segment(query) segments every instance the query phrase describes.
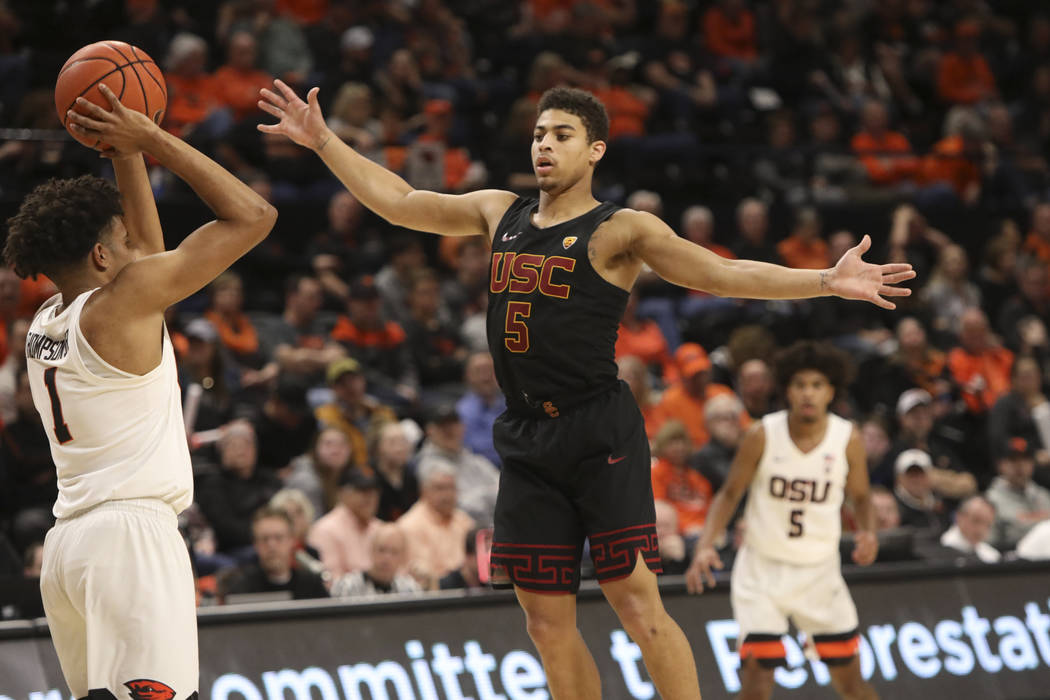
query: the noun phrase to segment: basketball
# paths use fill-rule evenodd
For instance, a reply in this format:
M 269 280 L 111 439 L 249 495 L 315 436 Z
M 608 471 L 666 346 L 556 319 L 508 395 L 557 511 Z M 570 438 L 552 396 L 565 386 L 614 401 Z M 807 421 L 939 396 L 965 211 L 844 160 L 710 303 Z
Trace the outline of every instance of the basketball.
M 73 108 L 77 97 L 83 97 L 109 111 L 111 105 L 98 88 L 99 83 L 105 83 L 126 107 L 145 114 L 159 124 L 163 118 L 167 102 L 167 91 L 162 71 L 144 51 L 125 42 L 108 40 L 91 44 L 80 49 L 67 60 L 59 73 L 55 89 L 56 110 L 63 125 L 69 130 L 66 112 Z M 71 132 L 74 138 L 90 147 L 96 147 L 98 142 Z

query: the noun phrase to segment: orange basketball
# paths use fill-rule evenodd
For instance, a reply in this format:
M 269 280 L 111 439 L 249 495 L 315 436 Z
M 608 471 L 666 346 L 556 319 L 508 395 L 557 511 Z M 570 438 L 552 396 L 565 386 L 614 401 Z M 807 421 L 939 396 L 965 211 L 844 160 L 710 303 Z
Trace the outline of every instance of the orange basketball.
M 56 110 L 64 126 L 68 129 L 66 112 L 74 106 L 77 97 L 83 97 L 109 111 L 110 104 L 97 87 L 99 83 L 105 83 L 126 107 L 145 114 L 159 124 L 163 117 L 167 102 L 167 91 L 162 71 L 143 50 L 121 41 L 109 40 L 94 43 L 80 49 L 69 58 L 59 73 L 55 89 Z M 75 138 L 89 147 L 98 146 L 97 142 L 71 133 Z

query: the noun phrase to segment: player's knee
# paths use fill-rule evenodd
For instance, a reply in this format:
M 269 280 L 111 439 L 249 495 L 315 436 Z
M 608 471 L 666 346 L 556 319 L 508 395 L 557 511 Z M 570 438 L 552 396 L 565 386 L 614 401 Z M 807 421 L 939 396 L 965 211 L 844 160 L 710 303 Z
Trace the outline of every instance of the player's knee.
M 630 592 L 617 598 L 613 605 L 624 629 L 635 642 L 640 644 L 650 641 L 659 635 L 662 617 L 666 614 L 658 603 L 651 600 L 649 596 L 641 592 Z
M 538 648 L 553 644 L 565 639 L 568 631 L 566 622 L 556 616 L 539 613 L 526 613 L 526 626 L 528 635 Z

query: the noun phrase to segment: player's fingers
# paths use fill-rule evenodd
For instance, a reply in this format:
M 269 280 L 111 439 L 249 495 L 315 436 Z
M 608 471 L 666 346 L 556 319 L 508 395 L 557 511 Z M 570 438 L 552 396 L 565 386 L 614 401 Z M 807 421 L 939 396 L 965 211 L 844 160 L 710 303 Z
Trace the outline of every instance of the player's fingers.
M 713 573 L 709 567 L 704 567 L 703 572 L 704 576 L 703 577 L 707 584 L 708 588 L 714 588 L 717 583 Z
M 71 110 L 67 110 L 67 121 L 72 124 L 86 130 L 97 131 L 106 126 L 105 123 Z
M 258 105 L 260 109 L 280 119 L 284 117 L 284 110 L 267 101 L 259 100 Z
M 100 121 L 105 121 L 111 117 L 111 113 L 100 106 L 82 97 L 77 97 L 75 104 L 79 111 L 75 113 L 82 115 L 86 115 Z
M 888 273 L 883 273 L 882 278 L 882 282 L 885 284 L 896 284 L 911 279 L 915 277 L 915 273 L 911 271 L 904 271 L 906 272 Z
M 266 88 L 262 88 L 260 91 L 261 97 L 279 107 L 284 108 L 287 104 L 287 100 L 276 93 Z
M 912 292 L 912 290 L 908 288 L 889 286 L 885 284 L 880 287 L 879 294 L 890 296 L 909 296 Z
M 108 86 L 103 83 L 98 83 L 98 89 L 109 102 L 112 108 L 112 111 L 118 111 L 124 106 L 120 103 L 119 99 Z
M 300 100 L 295 93 L 289 86 L 279 79 L 275 79 L 274 84 L 280 92 L 287 102 L 292 102 Z
M 887 300 L 876 294 L 868 300 L 876 305 L 882 308 L 889 310 L 893 310 L 897 307 L 895 304 Z
M 871 243 L 870 235 L 865 234 L 864 236 L 858 244 L 852 248 L 849 252 L 855 252 L 859 255 L 863 255 L 870 247 Z
M 314 87 L 309 90 L 307 97 L 307 101 L 311 109 L 320 109 L 318 99 L 319 87 Z
M 267 133 L 284 133 L 279 124 L 261 124 L 261 123 L 257 125 L 257 129 L 262 132 Z

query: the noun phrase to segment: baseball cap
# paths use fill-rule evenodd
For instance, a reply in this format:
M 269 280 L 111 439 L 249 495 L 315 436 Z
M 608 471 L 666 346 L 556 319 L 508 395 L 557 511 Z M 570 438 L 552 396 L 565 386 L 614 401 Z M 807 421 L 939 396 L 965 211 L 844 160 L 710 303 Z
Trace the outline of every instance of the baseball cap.
M 899 475 L 906 472 L 912 467 L 918 467 L 928 473 L 932 467 L 932 461 L 928 453 L 919 449 L 909 449 L 902 452 L 897 458 L 895 464 L 895 473 Z
M 380 298 L 380 293 L 376 285 L 373 277 L 369 275 L 365 275 L 356 279 L 352 284 L 350 290 L 350 295 L 352 300 L 374 300 Z
M 207 342 L 216 342 L 218 339 L 218 333 L 213 324 L 205 318 L 199 318 L 188 323 L 184 331 L 184 335 L 188 338 L 200 340 Z
M 326 373 L 326 379 L 329 384 L 334 384 L 339 378 L 348 373 L 361 373 L 361 365 L 355 358 L 347 357 L 332 362 L 328 367 Z
M 901 416 L 905 415 L 918 405 L 927 405 L 931 404 L 933 400 L 928 391 L 920 388 L 912 388 L 904 392 L 899 396 L 896 409 L 897 415 Z
M 1035 454 L 1033 447 L 1029 440 L 1020 436 L 1015 436 L 1008 439 L 1000 450 L 1000 457 L 1004 458 L 1015 457 L 1031 457 Z
M 675 351 L 675 359 L 683 376 L 690 377 L 700 372 L 711 369 L 712 364 L 706 352 L 703 347 L 696 343 L 684 343 Z
M 360 468 L 352 467 L 344 470 L 341 474 L 339 480 L 339 486 L 360 490 L 375 489 L 379 489 L 379 482 L 374 472 L 370 470 L 366 471 Z
M 457 422 L 462 420 L 453 404 L 440 404 L 430 409 L 427 415 L 427 422 L 438 424 L 450 422 Z

